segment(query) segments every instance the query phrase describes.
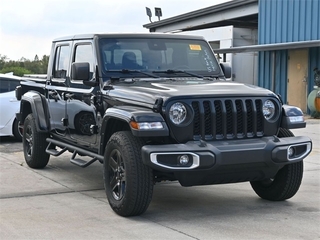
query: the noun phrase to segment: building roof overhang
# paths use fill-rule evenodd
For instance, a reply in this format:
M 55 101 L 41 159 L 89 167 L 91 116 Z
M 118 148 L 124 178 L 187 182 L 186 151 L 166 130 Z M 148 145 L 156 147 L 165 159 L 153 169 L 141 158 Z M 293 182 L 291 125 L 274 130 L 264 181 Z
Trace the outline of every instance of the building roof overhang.
M 173 17 L 150 23 L 143 25 L 143 27 L 147 28 L 151 32 L 164 32 L 185 31 L 202 29 L 232 25 L 235 27 L 241 27 L 258 28 L 258 0 L 239 0 L 235 1 L 231 1 L 216 5 L 194 11 Z
M 316 47 L 320 47 L 320 40 L 311 40 L 309 41 L 300 41 L 296 42 L 280 43 L 269 44 L 253 45 L 238 47 L 227 48 L 221 49 L 214 49 L 215 54 L 216 53 L 239 53 L 248 52 L 269 51 L 274 51 L 278 50 L 295 49 L 307 48 Z

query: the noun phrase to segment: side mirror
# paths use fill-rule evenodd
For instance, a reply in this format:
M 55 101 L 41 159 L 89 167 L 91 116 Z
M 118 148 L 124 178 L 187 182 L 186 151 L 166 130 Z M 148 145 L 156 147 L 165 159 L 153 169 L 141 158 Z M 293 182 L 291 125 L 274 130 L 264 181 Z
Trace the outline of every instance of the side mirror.
M 90 71 L 90 66 L 88 62 L 74 62 L 76 63 L 72 63 L 71 70 L 71 79 L 74 80 L 78 80 L 89 81 Z
M 224 63 L 220 63 L 220 66 L 226 78 L 231 78 L 231 68 L 229 64 L 229 63 L 222 62 Z
M 99 84 L 96 80 L 90 81 L 90 66 L 88 62 L 74 62 L 76 63 L 72 63 L 71 70 L 71 79 L 74 80 L 82 80 L 84 85 L 92 87 L 98 86 Z

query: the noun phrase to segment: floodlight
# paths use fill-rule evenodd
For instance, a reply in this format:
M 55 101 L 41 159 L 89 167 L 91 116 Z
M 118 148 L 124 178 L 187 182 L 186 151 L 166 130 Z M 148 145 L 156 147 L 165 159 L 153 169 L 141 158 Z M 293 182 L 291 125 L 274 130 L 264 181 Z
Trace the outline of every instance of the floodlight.
M 155 16 L 157 16 L 159 21 L 160 21 L 160 17 L 162 17 L 162 12 L 161 8 L 155 7 Z
M 146 7 L 146 13 L 149 18 L 150 22 L 152 22 L 151 17 L 152 17 L 152 13 L 150 9 L 151 8 Z

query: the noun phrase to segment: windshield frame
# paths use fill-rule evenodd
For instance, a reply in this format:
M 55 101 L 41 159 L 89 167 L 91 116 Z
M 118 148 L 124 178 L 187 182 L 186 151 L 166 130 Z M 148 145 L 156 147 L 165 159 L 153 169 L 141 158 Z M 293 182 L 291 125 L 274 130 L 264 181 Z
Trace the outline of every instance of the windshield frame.
M 148 76 L 143 72 L 153 73 L 161 77 L 183 77 L 190 76 L 189 72 L 206 77 L 217 77 L 222 75 L 219 64 L 208 42 L 200 38 L 195 39 L 186 37 L 179 38 L 175 37 L 159 38 L 151 37 L 149 38 L 145 35 L 141 37 L 129 36 L 110 37 L 106 36 L 101 36 L 98 40 L 98 48 L 99 54 L 100 70 L 104 79 L 109 79 L 112 77 L 126 78 L 131 77 L 143 78 Z M 136 52 L 135 50 L 137 67 L 132 67 L 132 68 L 119 64 L 121 58 L 123 59 L 126 52 L 133 52 L 133 46 L 138 47 Z M 182 50 L 182 54 L 187 54 L 189 64 L 188 66 L 173 64 L 174 59 L 173 52 L 177 50 Z M 153 53 L 162 54 L 161 67 L 152 68 L 147 65 L 147 60 Z M 139 70 L 132 74 L 124 74 L 123 70 Z M 175 59 L 186 60 L 185 57 L 180 57 L 182 55 Z M 197 60 L 196 57 L 204 57 L 202 61 Z M 166 70 L 176 70 L 174 74 Z M 141 49 L 141 53 L 137 52 Z M 170 54 L 171 50 L 171 56 L 167 56 Z M 190 57 L 192 61 L 190 62 Z

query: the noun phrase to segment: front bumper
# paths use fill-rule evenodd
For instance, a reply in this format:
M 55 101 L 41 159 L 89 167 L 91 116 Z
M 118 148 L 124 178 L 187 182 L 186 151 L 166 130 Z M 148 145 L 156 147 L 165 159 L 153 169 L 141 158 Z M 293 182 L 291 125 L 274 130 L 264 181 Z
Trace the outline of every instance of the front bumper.
M 248 181 L 256 181 L 274 177 L 278 170 L 287 164 L 301 161 L 311 152 L 312 144 L 310 138 L 301 136 L 297 137 L 278 138 L 273 136 L 271 137 L 265 137 L 257 139 L 252 139 L 221 141 L 212 141 L 208 142 L 200 141 L 191 141 L 184 144 L 152 145 L 143 146 L 142 151 L 142 157 L 143 163 L 160 172 L 172 172 L 181 184 L 186 186 L 219 183 L 224 183 Z M 182 155 L 187 156 L 190 162 L 180 161 Z

